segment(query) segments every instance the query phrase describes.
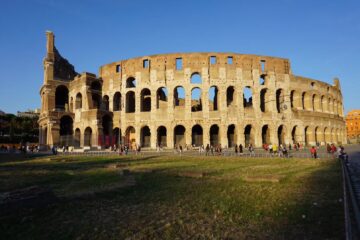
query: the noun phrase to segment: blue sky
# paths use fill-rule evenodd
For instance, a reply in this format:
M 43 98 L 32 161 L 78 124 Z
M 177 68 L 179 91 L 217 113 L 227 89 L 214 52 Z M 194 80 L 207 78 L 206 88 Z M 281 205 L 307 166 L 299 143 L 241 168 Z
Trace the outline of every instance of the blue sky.
M 159 1 L 120 0 L 116 1 L 84 0 L 1 0 L 0 5 L 0 78 L 2 87 L 0 89 L 0 109 L 6 112 L 14 112 L 40 106 L 39 90 L 43 80 L 43 71 L 42 62 L 45 55 L 45 30 L 52 30 L 56 36 L 56 45 L 62 55 L 72 63 L 78 72 L 88 71 L 98 74 L 98 66 L 122 59 L 145 55 L 175 52 L 208 51 L 245 53 L 283 57 L 291 60 L 293 73 L 331 83 L 334 77 L 340 78 L 344 98 L 345 110 L 360 109 L 360 43 L 360 1 L 346 0 L 276 0 L 238 1 L 222 0 L 203 0 Z

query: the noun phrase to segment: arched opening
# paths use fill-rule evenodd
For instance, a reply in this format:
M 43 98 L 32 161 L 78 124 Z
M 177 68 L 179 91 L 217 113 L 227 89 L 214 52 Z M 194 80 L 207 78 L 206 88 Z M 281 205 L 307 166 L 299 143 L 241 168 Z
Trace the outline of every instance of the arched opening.
M 233 86 L 229 86 L 227 89 L 226 95 L 227 103 L 227 107 L 228 107 L 233 104 L 234 100 L 234 94 L 235 90 Z
M 81 93 L 77 93 L 75 103 L 75 108 L 77 109 L 81 109 L 82 107 L 82 95 Z
M 197 124 L 192 127 L 192 146 L 199 146 L 203 145 L 203 130 L 201 126 Z
M 140 107 L 141 107 L 140 111 L 143 112 L 147 112 L 151 111 L 151 91 L 147 88 L 143 89 L 142 88 L 141 95 L 141 102 Z
M 175 86 L 174 93 L 174 107 L 184 107 L 185 105 L 185 91 L 183 87 L 181 86 L 177 86 L 176 88 Z
M 201 75 L 197 72 L 196 72 L 192 74 L 191 77 L 191 83 L 194 84 L 201 84 L 202 82 Z
M 277 134 L 278 136 L 278 144 L 281 145 L 279 144 L 285 145 L 285 127 L 282 125 L 281 124 L 278 128 Z
M 331 143 L 331 136 L 330 129 L 329 128 L 325 128 L 324 130 L 324 134 L 325 142 L 327 143 Z
M 121 111 L 121 94 L 120 92 L 116 92 L 113 97 L 113 111 Z
M 236 141 L 235 126 L 236 125 L 232 124 L 228 126 L 227 133 L 228 147 L 231 148 L 229 147 L 234 147 L 234 146 L 236 143 Z
M 151 137 L 150 128 L 147 126 L 145 126 L 141 128 L 140 136 L 141 140 L 141 146 L 144 147 L 150 147 L 151 143 Z
M 252 92 L 251 87 L 248 86 L 244 88 L 243 97 L 243 104 L 244 108 L 251 108 L 253 103 Z
M 126 81 L 126 88 L 135 88 L 136 86 L 136 79 L 133 77 L 129 77 Z
M 90 146 L 91 148 L 92 144 L 92 129 L 89 127 L 87 127 L 84 132 L 84 146 Z
M 305 141 L 305 145 L 307 146 L 310 145 L 311 138 L 311 134 L 312 134 L 310 129 L 307 125 L 304 130 Z
M 211 86 L 208 93 L 209 97 L 209 111 L 217 111 L 218 109 L 218 88 L 216 86 L 212 86 L 212 88 Z
M 69 93 L 68 88 L 62 85 L 61 85 L 56 88 L 55 97 L 55 106 L 56 110 L 65 110 L 65 107 L 68 105 L 69 101 Z
M 181 125 L 177 125 L 174 129 L 174 145 L 177 146 L 184 146 L 185 144 L 185 127 Z
M 259 85 L 265 85 L 265 74 L 263 74 L 259 76 Z
M 315 130 L 315 143 L 317 144 L 321 144 L 321 142 L 323 142 L 322 132 L 320 131 L 319 127 L 316 127 Z
M 162 126 L 160 126 L 159 128 L 158 126 L 157 133 L 157 145 L 160 147 L 166 147 L 167 145 L 167 131 L 166 127 Z
M 325 100 L 326 102 L 325 96 L 321 96 L 321 101 L 320 99 L 321 105 L 320 103 L 321 107 L 320 107 L 322 112 L 325 112 L 326 111 L 325 107 L 326 109 L 326 104 Z
M 118 147 L 121 143 L 121 132 L 119 128 L 114 128 L 112 132 L 112 142 L 113 146 L 114 144 Z
M 248 148 L 249 144 L 254 144 L 254 130 L 253 130 L 251 125 L 250 124 L 246 126 L 244 130 L 245 144 L 246 148 L 247 146 Z
M 215 124 L 210 127 L 210 144 L 213 146 L 217 146 L 219 143 L 219 129 L 218 125 Z
M 103 142 L 99 144 L 102 146 L 106 146 L 104 147 L 106 148 L 110 147 L 111 143 L 111 135 L 113 127 L 113 124 L 112 117 L 106 114 L 102 118 L 102 127 L 103 137 L 101 138 Z
M 332 109 L 333 111 L 332 106 L 332 102 L 331 98 L 328 98 L 328 112 L 331 113 L 332 113 Z
M 304 104 L 305 110 L 313 111 L 313 96 L 310 94 L 305 92 L 304 95 Z
M 305 110 L 306 109 L 305 106 L 305 97 L 306 93 L 304 91 L 302 94 L 302 109 Z
M 97 93 L 92 93 L 92 103 L 93 109 L 100 109 L 101 105 L 101 95 Z
M 280 113 L 284 110 L 284 91 L 282 89 L 278 89 L 276 92 L 276 102 L 277 112 Z
M 109 111 L 109 97 L 106 95 L 104 95 L 102 103 L 103 103 L 103 110 L 108 111 Z
M 295 90 L 292 90 L 290 94 L 290 99 L 291 109 L 294 109 L 295 108 L 295 104 L 294 100 Z
M 125 134 L 124 144 L 126 144 L 130 149 L 134 149 L 136 145 L 136 139 L 135 132 L 135 128 L 131 126 L 130 126 L 126 129 Z
M 102 90 L 102 86 L 100 82 L 98 81 L 93 81 L 91 84 L 91 89 L 92 91 L 96 91 L 101 92 Z
M 270 144 L 270 131 L 268 125 L 264 125 L 262 128 L 262 144 Z
M 191 111 L 194 112 L 202 111 L 202 107 L 201 92 L 200 88 L 196 88 L 198 87 L 194 88 L 193 88 L 191 92 Z
M 260 92 L 260 106 L 261 112 L 266 112 L 267 110 L 266 104 L 268 101 L 268 93 L 267 95 L 268 90 L 265 88 L 266 89 L 262 89 Z
M 298 143 L 302 142 L 301 141 L 301 132 L 299 127 L 298 126 L 294 126 L 292 130 L 292 140 L 293 144 Z
M 134 113 L 135 111 L 135 93 L 132 91 L 130 91 L 126 93 L 126 113 Z
M 157 109 L 167 109 L 168 99 L 168 93 L 166 88 L 164 87 L 160 87 L 162 88 L 158 88 L 156 95 L 157 103 L 156 101 Z
M 80 140 L 81 136 L 81 133 L 79 128 L 78 127 L 75 131 L 74 142 L 74 147 L 78 148 L 79 146 L 80 148 L 80 144 L 81 138 Z
M 73 119 L 69 116 L 63 116 L 60 120 L 60 146 L 68 146 L 73 145 Z

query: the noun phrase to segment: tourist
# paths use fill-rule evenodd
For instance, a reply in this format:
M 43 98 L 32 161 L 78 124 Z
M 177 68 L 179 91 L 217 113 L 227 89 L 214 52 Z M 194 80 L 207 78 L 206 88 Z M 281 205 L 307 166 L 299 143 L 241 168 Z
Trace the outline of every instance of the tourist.
M 239 154 L 242 155 L 243 153 L 243 146 L 241 143 L 239 146 Z
M 317 158 L 317 148 L 316 150 L 315 146 L 312 146 L 311 150 L 310 148 L 311 157 L 315 159 Z
M 236 157 L 238 154 L 238 145 L 236 143 L 234 148 L 235 152 Z
M 328 154 L 332 153 L 331 152 L 331 147 L 329 143 L 327 143 L 326 148 Z
M 250 143 L 248 147 L 249 153 L 250 151 L 250 156 L 255 156 L 254 149 L 251 143 Z
M 338 158 L 343 160 L 343 162 L 344 160 L 347 165 L 348 163 L 348 156 L 346 152 L 345 151 L 343 146 L 340 146 L 339 149 L 340 149 L 338 154 Z
M 269 147 L 268 145 L 270 155 L 273 156 L 273 146 L 270 142 Z
M 209 144 L 207 144 L 206 149 L 206 156 L 210 155 L 209 154 L 210 148 Z

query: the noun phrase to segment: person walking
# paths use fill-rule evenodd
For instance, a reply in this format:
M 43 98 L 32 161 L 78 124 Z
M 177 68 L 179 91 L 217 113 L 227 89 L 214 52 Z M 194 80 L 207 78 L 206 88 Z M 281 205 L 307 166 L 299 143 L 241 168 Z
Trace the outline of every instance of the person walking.
M 312 149 L 311 147 L 310 151 L 312 158 L 316 159 L 317 157 L 317 150 L 314 145 L 313 147 L 312 145 Z

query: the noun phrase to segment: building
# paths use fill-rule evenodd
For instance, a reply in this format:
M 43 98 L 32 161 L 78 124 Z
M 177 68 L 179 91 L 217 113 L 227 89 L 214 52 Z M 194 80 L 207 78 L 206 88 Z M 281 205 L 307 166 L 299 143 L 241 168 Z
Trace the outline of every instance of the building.
M 294 75 L 291 70 L 290 60 L 282 58 L 231 53 L 178 53 L 147 56 L 114 62 L 100 67 L 98 76 L 91 73 L 77 73 L 72 65 L 60 55 L 54 44 L 54 33 L 47 32 L 47 52 L 44 62 L 44 81 L 40 91 L 42 107 L 39 121 L 40 129 L 40 143 L 45 145 L 72 145 L 76 147 L 88 146 L 102 148 L 115 144 L 141 145 L 143 147 L 155 148 L 159 145 L 170 148 L 180 145 L 220 145 L 231 147 L 237 144 L 247 145 L 251 143 L 258 148 L 264 143 L 285 144 L 297 142 L 308 145 L 346 142 L 346 131 L 343 110 L 343 101 L 339 79 L 334 79 L 334 85 L 312 79 Z
M 19 117 L 23 117 L 34 118 L 39 117 L 40 113 L 41 110 L 37 108 L 38 109 L 30 110 L 32 109 L 28 109 L 28 110 L 23 112 L 19 111 L 17 111 L 17 116 Z
M 353 110 L 349 112 L 348 113 L 346 117 L 346 123 L 347 135 L 348 139 L 352 142 L 356 142 L 359 138 L 360 141 L 360 110 Z

